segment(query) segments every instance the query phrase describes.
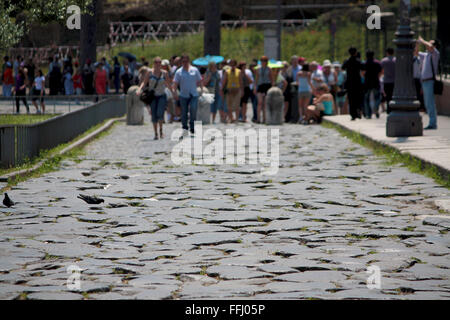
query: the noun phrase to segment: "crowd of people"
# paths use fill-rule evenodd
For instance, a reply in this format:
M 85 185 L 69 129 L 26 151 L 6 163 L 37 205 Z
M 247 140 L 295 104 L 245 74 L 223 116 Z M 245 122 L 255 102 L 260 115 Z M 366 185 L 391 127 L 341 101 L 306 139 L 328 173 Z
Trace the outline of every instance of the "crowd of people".
M 90 59 L 86 59 L 86 63 L 81 67 L 78 61 L 74 61 L 70 55 L 63 59 L 57 54 L 49 58 L 48 63 L 48 71 L 45 75 L 42 69 L 38 67 L 38 63 L 32 59 L 25 59 L 19 55 L 11 62 L 9 56 L 4 56 L 0 80 L 2 84 L 2 95 L 6 97 L 15 96 L 16 108 L 16 113 L 20 113 L 20 104 L 21 100 L 29 114 L 30 110 L 26 97 L 31 97 L 32 102 L 36 109 L 36 113 L 45 113 L 45 106 L 44 97 L 46 94 L 53 95 L 73 95 L 77 96 L 86 95 L 103 95 L 113 93 L 127 92 L 128 88 L 135 84 L 138 84 L 135 72 L 136 64 L 124 60 L 121 65 L 118 58 L 114 57 L 112 66 L 104 56 L 99 62 L 93 63 Z M 36 103 L 39 99 L 40 106 Z M 76 103 L 80 103 L 78 97 Z
M 15 93 L 17 113 L 22 100 L 29 113 L 26 95 L 27 87 L 37 112 L 45 112 L 44 96 L 47 82 L 50 95 L 64 94 L 69 95 L 101 95 L 121 92 L 126 93 L 132 85 L 140 86 L 137 92 L 140 96 L 147 88 L 153 92 L 154 98 L 148 107 L 154 127 L 155 139 L 162 138 L 166 112 L 169 122 L 181 121 L 183 129 L 193 134 L 199 94 L 205 90 L 214 95 L 214 101 L 210 107 L 212 122 L 216 122 L 217 112 L 222 123 L 247 122 L 247 104 L 252 104 L 252 122 L 263 124 L 266 120 L 265 100 L 268 90 L 273 87 L 279 87 L 284 97 L 284 114 L 287 119 L 293 114 L 292 108 L 298 109 L 298 119 L 289 120 L 303 124 L 319 123 L 323 115 L 350 114 L 352 120 L 364 118 L 370 119 L 374 115 L 379 119 L 380 111 L 389 113 L 394 91 L 396 62 L 394 49 L 389 48 L 381 61 L 377 60 L 373 51 L 367 50 L 364 62 L 357 49 L 352 47 L 348 50 L 350 57 L 342 63 L 325 60 L 321 65 L 315 61 L 308 62 L 304 57 L 292 56 L 289 62 L 285 61 L 272 68 L 266 55 L 249 63 L 232 59 L 224 60 L 220 63 L 210 62 L 208 66 L 198 68 L 192 64 L 188 55 L 174 56 L 169 59 L 154 58 L 152 68 L 144 56 L 140 62 L 123 60 L 121 64 L 116 56 L 110 65 L 104 56 L 97 64 L 87 59 L 85 65 L 81 66 L 69 56 L 62 61 L 58 55 L 49 59 L 49 69 L 46 75 L 29 60 L 25 61 L 19 56 L 12 62 L 5 56 L 2 68 L 3 95 L 10 96 Z M 429 114 L 430 122 L 426 129 L 437 129 L 437 120 L 433 86 L 439 63 L 439 52 L 435 40 L 426 41 L 419 37 L 412 63 L 417 96 L 422 108 Z M 426 46 L 426 52 L 419 52 L 419 45 Z

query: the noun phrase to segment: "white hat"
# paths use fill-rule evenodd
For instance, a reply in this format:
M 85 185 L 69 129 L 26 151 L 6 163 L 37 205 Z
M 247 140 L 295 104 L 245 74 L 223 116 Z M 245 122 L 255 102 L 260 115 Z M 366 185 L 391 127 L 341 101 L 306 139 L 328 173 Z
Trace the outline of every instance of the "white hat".
M 333 61 L 333 67 L 339 67 L 340 69 L 341 65 L 339 61 L 335 61 L 334 63 Z
M 161 62 L 162 66 L 169 66 L 170 64 L 169 60 L 166 59 L 162 60 L 162 64 Z
M 332 66 L 332 65 L 330 61 L 331 60 L 326 59 L 328 60 L 324 60 L 323 65 L 323 67 L 327 67 Z

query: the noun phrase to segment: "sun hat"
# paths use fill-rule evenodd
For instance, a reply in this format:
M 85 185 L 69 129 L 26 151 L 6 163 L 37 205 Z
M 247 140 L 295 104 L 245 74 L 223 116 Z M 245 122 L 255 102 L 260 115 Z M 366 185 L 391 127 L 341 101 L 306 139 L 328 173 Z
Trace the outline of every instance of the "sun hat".
M 326 59 L 328 60 L 324 60 L 323 65 L 323 67 L 331 67 L 332 65 L 330 61 L 331 60 Z
M 169 66 L 170 64 L 169 60 L 166 59 L 162 60 L 162 64 L 161 62 L 162 66 Z

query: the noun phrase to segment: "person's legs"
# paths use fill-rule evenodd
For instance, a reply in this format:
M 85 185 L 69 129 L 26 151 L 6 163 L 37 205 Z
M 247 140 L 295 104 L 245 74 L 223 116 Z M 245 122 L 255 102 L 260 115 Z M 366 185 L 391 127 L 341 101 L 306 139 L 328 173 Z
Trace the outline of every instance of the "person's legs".
M 264 94 L 262 93 L 257 93 L 258 102 L 257 109 L 257 122 L 260 123 L 261 121 L 261 110 L 262 112 L 264 101 L 265 103 Z
M 352 120 L 356 119 L 357 117 L 357 105 L 358 101 L 357 96 L 360 94 L 357 92 L 353 92 L 353 90 L 349 90 L 348 93 L 348 101 L 350 112 L 350 113 Z
M 157 117 L 159 125 L 159 130 L 160 138 L 163 138 L 163 130 L 164 114 L 166 109 L 167 99 L 165 94 L 161 95 L 163 96 L 158 97 L 157 104 Z
M 188 130 L 187 119 L 188 109 L 188 105 L 190 101 L 190 99 L 188 98 L 181 97 L 179 98 L 181 109 L 181 115 L 182 129 L 187 130 Z
M 431 81 L 426 81 L 422 83 L 422 87 L 423 89 L 425 106 L 429 117 L 429 123 L 428 127 L 431 128 L 437 128 L 437 118 L 435 102 L 434 91 L 434 80 L 429 80 Z
M 12 85 L 3 85 L 3 95 L 6 97 L 10 97 L 12 94 Z
M 45 105 L 44 98 L 41 98 L 41 109 L 43 114 L 45 114 Z
M 418 99 L 420 103 L 420 108 L 423 109 L 425 108 L 424 103 L 424 99 L 422 91 L 422 85 L 420 79 L 414 79 L 415 85 L 417 101 Z
M 302 106 L 302 112 L 305 113 L 309 104 L 312 99 L 312 93 L 309 93 L 309 94 L 305 96 Z
M 390 101 L 392 100 L 394 88 L 394 83 L 386 83 L 384 84 L 384 88 L 386 96 L 387 113 L 389 113 L 391 112 L 390 105 Z
M 257 95 L 254 94 L 252 90 L 250 95 L 252 106 L 253 112 L 252 121 L 257 121 L 257 112 L 258 102 Z
M 27 100 L 25 94 L 25 92 L 23 96 L 22 95 L 22 100 L 27 110 L 27 114 L 28 113 L 30 112 L 28 102 L 27 104 Z
M 299 117 L 298 121 L 302 121 L 305 116 L 306 116 L 303 110 L 303 106 L 305 99 L 302 93 L 298 93 L 298 111 Z
M 151 113 L 151 119 L 154 131 L 154 139 L 157 140 L 158 138 L 157 128 L 158 116 L 157 107 L 158 109 L 158 98 L 155 97 L 151 103 L 149 113 Z
M 371 97 L 372 89 L 368 89 L 365 94 L 364 97 L 364 116 L 369 119 L 372 117 L 371 102 Z
M 381 99 L 380 90 L 378 88 L 374 88 L 376 89 L 373 89 L 374 100 L 373 113 L 375 113 L 376 117 L 379 118 L 379 107 Z
M 233 116 L 234 105 L 233 104 L 233 94 L 230 89 L 228 91 L 225 96 L 225 98 L 228 110 L 228 116 L 230 123 L 235 121 L 234 117 Z
M 216 122 L 215 121 L 216 116 L 218 107 L 220 104 L 220 94 L 218 94 L 216 93 L 214 97 L 214 101 L 210 106 L 210 111 L 212 115 L 212 123 Z
M 189 105 L 189 118 L 190 130 L 193 135 L 195 131 L 194 125 L 196 120 L 197 109 L 198 103 L 198 96 L 196 97 L 191 97 Z
M 37 99 L 33 98 L 32 101 L 32 103 L 36 110 L 37 113 L 39 109 L 37 102 L 36 103 Z

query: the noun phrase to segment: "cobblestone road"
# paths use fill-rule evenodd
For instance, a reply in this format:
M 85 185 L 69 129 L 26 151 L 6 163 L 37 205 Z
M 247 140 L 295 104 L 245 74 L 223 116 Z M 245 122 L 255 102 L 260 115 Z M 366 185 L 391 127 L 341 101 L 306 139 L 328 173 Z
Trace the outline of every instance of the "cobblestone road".
M 450 197 L 449 191 L 425 177 L 412 173 L 400 166 L 388 167 L 368 150 L 342 137 L 335 131 L 318 126 L 283 125 L 280 129 L 280 170 L 275 176 L 261 176 L 257 166 L 222 165 L 218 166 L 193 165 L 175 166 L 169 158 L 175 142 L 170 142 L 169 133 L 180 124 L 166 125 L 166 139 L 154 142 L 151 126 L 127 126 L 121 122 L 108 135 L 88 145 L 81 160 L 64 160 L 60 170 L 20 184 L 8 193 L 18 204 L 12 209 L 0 208 L 0 298 L 56 299 L 248 299 L 344 299 L 450 299 L 449 227 L 448 213 L 438 210 L 433 201 Z M 381 269 L 381 289 L 368 289 L 366 282 L 370 274 L 365 271 L 371 265 Z M 73 264 L 82 269 L 80 288 L 68 288 L 66 283 L 69 276 L 67 268 Z M 99 206 L 88 205 L 75 197 L 81 192 L 105 198 L 105 203 Z M 240 128 L 255 126 L 238 124 Z

